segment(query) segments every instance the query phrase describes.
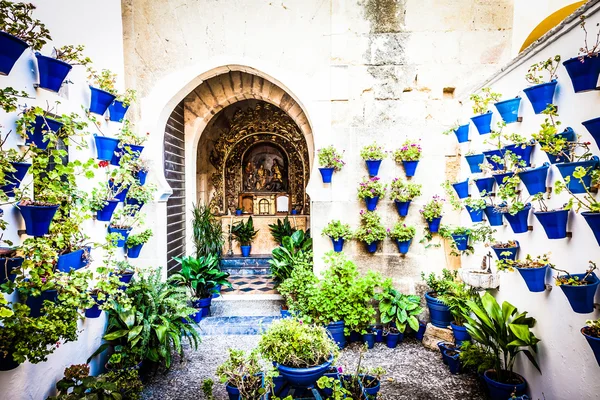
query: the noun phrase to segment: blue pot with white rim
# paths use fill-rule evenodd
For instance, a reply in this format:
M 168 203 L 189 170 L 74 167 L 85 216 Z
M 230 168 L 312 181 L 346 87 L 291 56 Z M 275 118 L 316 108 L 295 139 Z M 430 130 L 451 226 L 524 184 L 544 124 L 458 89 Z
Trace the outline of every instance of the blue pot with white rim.
M 484 212 L 491 227 L 492 226 L 502 226 L 503 224 L 503 213 L 499 212 L 497 208 L 493 206 L 487 206 L 484 210 Z
M 471 173 L 478 173 L 482 172 L 479 164 L 483 164 L 485 160 L 485 156 L 482 154 L 475 154 L 473 155 L 469 155 L 465 156 L 465 158 L 469 166 Z
M 402 161 L 406 176 L 408 177 L 412 177 L 415 175 L 417 166 L 418 166 L 419 160 L 414 160 L 416 161 Z
M 344 241 L 345 241 L 344 238 L 337 238 L 339 239 L 330 238 L 332 242 L 334 251 L 338 253 L 343 251 Z
M 338 322 L 333 322 L 325 326 L 326 330 L 333 341 L 337 344 L 339 349 L 343 349 L 346 345 L 346 339 L 344 333 L 345 324 L 344 321 L 336 321 Z
M 484 178 L 474 179 L 475 184 L 478 190 L 482 196 L 484 196 L 484 192 L 485 190 L 485 195 L 488 195 L 493 192 L 495 181 L 496 180 L 492 177 L 488 177 Z
M 584 56 L 580 57 L 574 57 L 563 62 L 571 80 L 573 87 L 575 93 L 585 92 L 598 89 L 598 80 L 600 73 L 600 57 L 596 56 L 588 57 L 590 56 Z
M 500 170 L 502 169 L 502 165 L 493 160 L 493 157 L 496 156 L 503 158 L 504 156 L 503 152 L 499 150 L 486 150 L 488 151 L 483 151 L 483 153 L 486 159 L 487 163 L 491 165 L 493 171 Z
M 544 83 L 533 86 L 523 89 L 533 108 L 535 114 L 540 114 L 547 108 L 549 104 L 553 104 L 553 99 L 555 91 L 557 84 L 557 80 L 553 80 L 550 82 Z
M 14 189 L 18 188 L 26 175 L 28 170 L 31 165 L 30 163 L 16 162 L 12 162 L 10 163 L 15 170 L 11 172 L 5 171 L 5 180 L 6 184 L 1 187 L 0 188 L 8 197 L 14 197 Z
M 457 250 L 462 251 L 464 251 L 468 249 L 468 244 L 469 236 L 466 234 L 461 234 L 457 235 L 451 235 L 455 243 Z
M 412 239 L 406 241 L 402 241 L 396 240 L 396 242 L 398 249 L 401 254 L 407 254 L 409 250 L 410 244 L 411 246 Z
M 532 196 L 538 193 L 542 193 L 546 192 L 546 184 L 547 176 L 550 164 L 546 162 L 542 166 L 519 172 L 518 175 L 520 179 L 524 184 L 529 194 Z
M 27 43 L 16 37 L 0 30 L 0 75 L 8 75 L 11 71 L 14 65 L 27 48 L 29 47 Z
M 562 239 L 567 237 L 567 226 L 569 210 L 555 210 L 546 212 L 538 211 L 534 211 L 534 215 L 543 227 L 548 239 Z
M 39 77 L 39 87 L 45 89 L 55 92 L 59 91 L 64 81 L 72 68 L 72 65 L 60 60 L 50 57 L 45 56 L 36 51 L 35 55 L 37 60 Z
M 592 159 L 585 161 L 572 162 L 555 164 L 564 179 L 565 178 L 570 175 L 570 182 L 566 185 L 570 191 L 575 194 L 580 194 L 585 193 L 591 187 L 591 176 L 590 171 L 598 168 L 600 159 L 596 156 L 593 156 Z M 577 167 L 582 167 L 589 172 L 580 180 L 573 177 L 573 173 Z
M 588 131 L 594 140 L 597 146 L 600 147 L 600 117 L 582 122 L 582 124 Z
M 114 155 L 119 143 L 118 139 L 94 134 L 94 138 L 97 152 L 97 159 L 107 161 L 111 161 Z
M 548 267 L 547 265 L 542 267 L 536 268 L 516 268 L 524 280 L 530 292 L 541 292 L 545 291 L 546 284 L 545 281 Z
M 468 135 L 469 137 L 469 124 L 459 126 L 456 130 L 455 128 L 454 132 L 458 141 L 458 143 L 463 143 L 468 141 L 469 140 Z
M 528 232 L 528 220 L 529 212 L 531 208 L 531 204 L 528 203 L 525 208 L 519 211 L 514 215 L 504 211 L 503 215 L 504 217 L 510 225 L 514 233 L 516 234 Z
M 334 168 L 319 168 L 319 170 L 321 174 L 323 183 L 331 183 L 332 179 L 333 171 L 334 173 Z
M 471 117 L 471 119 L 476 127 L 480 135 L 489 134 L 491 131 L 492 112 L 488 110 L 488 112 L 484 114 Z
M 456 192 L 459 198 L 460 200 L 469 196 L 469 191 L 468 186 L 469 182 L 469 178 L 468 177 L 465 181 L 454 183 L 452 185 Z
M 395 201 L 396 208 L 398 213 L 400 217 L 406 217 L 408 214 L 408 212 L 411 201 L 403 202 Z
M 104 115 L 110 105 L 112 104 L 116 97 L 112 94 L 104 90 L 90 86 L 89 86 L 91 93 L 91 98 L 90 103 L 89 112 L 100 115 Z
M 521 100 L 520 96 L 512 99 L 501 101 L 494 104 L 499 113 L 506 124 L 513 123 L 518 121 L 518 113 Z
M 379 171 L 382 160 L 365 160 L 367 166 L 368 172 L 370 177 L 374 177 L 377 176 Z
M 374 253 L 376 252 L 378 247 L 379 242 L 378 240 L 370 243 L 366 243 L 365 241 L 365 247 L 368 253 Z
M 46 150 L 50 142 L 44 137 L 46 133 L 51 132 L 49 131 L 56 133 L 61 129 L 63 125 L 62 123 L 48 117 L 36 116 L 35 120 L 35 124 L 27 129 L 27 137 L 25 141 L 26 145 L 34 144 L 38 149 L 42 150 Z
M 124 119 L 130 105 L 125 106 L 123 102 L 118 100 L 114 100 L 111 104 L 108 109 L 109 113 L 109 120 L 113 122 L 122 122 Z
M 465 205 L 465 207 L 468 212 L 472 222 L 475 223 L 482 222 L 483 220 L 484 213 L 484 209 L 479 209 L 471 207 L 472 206 Z

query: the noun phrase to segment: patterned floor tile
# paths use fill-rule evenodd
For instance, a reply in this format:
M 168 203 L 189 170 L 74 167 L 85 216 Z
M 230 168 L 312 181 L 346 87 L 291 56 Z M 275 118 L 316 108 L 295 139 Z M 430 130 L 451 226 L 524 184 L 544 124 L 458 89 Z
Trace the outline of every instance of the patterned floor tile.
M 229 277 L 229 281 L 233 286 L 230 288 L 225 288 L 220 292 L 224 295 L 233 294 L 275 294 L 279 293 L 275 289 L 275 283 L 271 276 L 259 275 L 233 275 Z

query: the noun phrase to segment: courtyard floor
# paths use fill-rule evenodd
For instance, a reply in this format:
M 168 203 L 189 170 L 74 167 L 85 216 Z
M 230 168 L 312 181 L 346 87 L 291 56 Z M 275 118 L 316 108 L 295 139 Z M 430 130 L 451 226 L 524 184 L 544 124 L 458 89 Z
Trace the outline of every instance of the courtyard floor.
M 368 351 L 363 360 L 364 365 L 370 367 L 380 366 L 387 370 L 387 374 L 383 379 L 378 399 L 383 400 L 439 400 L 468 399 L 473 400 L 486 399 L 476 376 L 470 374 L 452 375 L 442 362 L 439 353 L 427 349 L 419 342 L 413 339 L 407 339 L 395 349 L 386 348 L 385 344 L 377 343 L 374 349 Z M 176 362 L 168 373 L 155 375 L 146 386 L 143 395 L 144 400 L 165 400 L 204 399 L 201 388 L 203 381 L 208 378 L 214 379 L 214 399 L 223 400 L 228 398 L 223 384 L 219 382 L 215 374 L 216 369 L 226 358 L 230 347 L 247 350 L 254 348 L 260 339 L 260 335 L 223 335 L 219 336 L 203 336 L 202 343 L 197 351 L 187 350 L 183 362 Z M 344 372 L 351 371 L 355 368 L 359 353 L 358 344 L 350 344 L 342 353 L 337 364 L 343 368 Z

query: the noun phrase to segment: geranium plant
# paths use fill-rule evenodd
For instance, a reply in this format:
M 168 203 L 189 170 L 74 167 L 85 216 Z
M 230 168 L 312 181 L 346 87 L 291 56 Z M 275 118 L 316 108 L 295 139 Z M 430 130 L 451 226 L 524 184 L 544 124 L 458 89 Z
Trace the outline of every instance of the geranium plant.
M 392 230 L 388 229 L 388 236 L 393 239 L 401 242 L 410 240 L 414 238 L 416 233 L 416 228 L 413 226 L 408 225 L 408 227 L 405 223 L 397 222 Z
M 566 275 L 557 275 L 555 278 L 555 282 L 556 286 L 566 285 L 575 286 L 580 286 L 588 284 L 587 278 L 592 275 L 597 268 L 596 263 L 590 260 L 589 262 L 589 266 L 583 278 L 579 278 L 578 276 L 573 276 L 567 271 L 556 268 L 555 266 L 550 264 L 551 269 L 562 272 Z
M 88 65 L 88 78 L 93 86 L 109 93 L 115 95 L 117 94 L 116 85 L 116 79 L 117 75 L 110 70 L 106 69 L 103 69 L 99 72 Z
M 86 66 L 86 67 L 92 63 L 91 59 L 83 54 L 85 47 L 84 45 L 66 45 L 58 48 L 54 47 L 54 58 L 69 64 L 73 66 L 78 65 Z
M 362 182 L 359 184 L 358 191 L 358 198 L 363 199 L 378 197 L 381 199 L 385 196 L 387 188 L 387 184 L 382 183 L 379 177 L 373 177 L 369 178 L 364 178 Z
M 371 243 L 385 239 L 387 234 L 385 228 L 381 222 L 381 218 L 375 211 L 367 211 L 361 210 L 360 214 L 361 216 L 361 226 L 356 231 L 354 235 L 355 239 L 362 241 L 366 243 Z
M 481 94 L 471 94 L 470 99 L 473 103 L 473 112 L 476 114 L 482 115 L 488 112 L 489 110 L 490 103 L 495 103 L 499 101 L 501 97 L 500 93 L 491 92 L 491 88 L 486 87 L 481 89 Z
M 366 161 L 373 161 L 382 160 L 387 157 L 387 151 L 384 150 L 382 146 L 380 146 L 375 142 L 366 146 L 361 149 L 360 156 Z
M 394 152 L 394 158 L 396 162 L 412 161 L 416 161 L 420 160 L 422 153 L 422 149 L 420 145 L 417 141 L 406 140 L 399 149 Z
M 443 214 L 443 207 L 445 200 L 436 195 L 420 210 L 420 212 L 425 220 L 430 221 L 436 218 L 440 218 Z
M 538 268 L 546 266 L 554 266 L 550 262 L 550 253 L 545 253 L 545 254 L 536 256 L 535 258 L 528 254 L 524 260 L 514 260 L 506 258 L 496 260 L 496 266 L 499 271 L 507 271 L 514 272 L 514 268 Z
M 341 170 L 345 163 L 342 159 L 343 153 L 338 152 L 333 145 L 327 147 L 319 149 L 317 153 L 319 162 L 319 165 L 323 168 L 334 168 L 335 172 Z
M 49 30 L 45 26 L 40 20 L 33 18 L 32 14 L 37 7 L 30 3 L 6 1 L 8 0 L 2 0 L 0 3 L 0 30 L 10 34 L 24 41 L 34 50 L 40 50 L 48 41 L 52 40 Z
M 583 196 L 577 196 L 573 193 L 571 191 L 568 186 L 571 179 L 571 175 L 564 178 L 564 182 L 560 180 L 555 181 L 554 192 L 559 195 L 565 191 L 570 194 L 571 197 L 564 209 L 569 209 L 573 208 L 577 212 L 583 209 L 593 213 L 600 213 L 600 203 L 586 185 L 582 178 L 586 177 L 589 173 L 592 179 L 592 186 L 598 182 L 600 177 L 600 171 L 596 169 L 591 170 L 580 166 L 575 168 L 572 177 L 579 181 L 585 189 Z
M 527 72 L 525 77 L 527 81 L 532 84 L 536 85 L 549 82 L 558 78 L 556 73 L 560 65 L 561 57 L 560 55 L 555 55 L 554 57 L 550 57 L 546 60 L 536 63 L 530 66 Z M 547 77 L 546 77 L 542 74 L 547 74 Z
M 394 178 L 390 186 L 390 199 L 399 202 L 405 202 L 412 201 L 416 197 L 420 196 L 421 194 L 422 185 L 414 183 L 407 182 L 399 178 Z
M 129 235 L 126 241 L 126 246 L 129 248 L 139 245 L 142 245 L 148 242 L 151 237 L 152 237 L 153 233 L 151 229 L 147 229 L 142 232 L 138 234 L 135 234 Z
M 322 234 L 323 236 L 327 236 L 333 239 L 333 240 L 337 240 L 341 239 L 348 240 L 352 238 L 352 231 L 349 224 L 344 224 L 339 220 L 333 220 L 328 223 L 328 225 L 323 229 Z

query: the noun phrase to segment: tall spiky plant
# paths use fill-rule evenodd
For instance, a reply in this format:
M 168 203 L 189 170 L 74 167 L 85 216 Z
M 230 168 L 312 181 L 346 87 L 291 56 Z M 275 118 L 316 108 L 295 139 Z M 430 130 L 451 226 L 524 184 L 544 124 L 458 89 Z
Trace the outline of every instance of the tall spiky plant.
M 221 256 L 222 249 L 224 242 L 222 228 L 220 223 L 213 214 L 209 208 L 203 205 L 193 205 L 193 218 L 192 222 L 193 234 L 193 239 L 196 257 L 205 257 L 212 255 Z

